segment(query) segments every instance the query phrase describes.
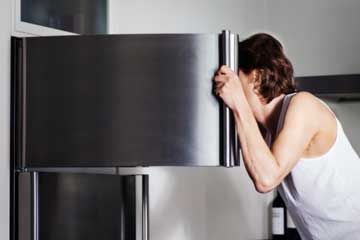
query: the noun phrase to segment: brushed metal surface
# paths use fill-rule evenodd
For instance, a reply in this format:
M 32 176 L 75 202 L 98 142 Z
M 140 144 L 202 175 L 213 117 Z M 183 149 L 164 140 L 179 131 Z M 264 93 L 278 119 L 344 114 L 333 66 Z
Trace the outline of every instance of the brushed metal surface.
M 12 203 L 11 203 L 14 209 L 13 216 L 14 220 L 14 224 L 12 231 L 13 231 L 11 240 L 32 240 L 33 238 L 32 234 L 33 230 L 33 206 L 32 201 L 33 189 L 31 177 L 31 173 L 16 173 L 17 184 L 16 189 L 13 190 L 17 196 Z
M 235 125 L 233 114 L 223 101 L 221 104 L 221 113 L 222 117 L 221 121 L 222 129 L 222 157 L 222 165 L 226 167 L 232 167 L 236 165 L 239 166 L 240 164 L 240 158 L 239 148 L 238 137 Z M 238 72 L 238 53 L 237 49 L 238 43 L 238 35 L 233 33 L 227 29 L 222 32 L 222 50 L 221 64 L 227 66 L 233 70 L 234 72 Z
M 127 176 L 92 174 L 56 173 L 38 173 L 38 205 L 39 217 L 38 221 L 39 239 L 54 240 L 96 240 L 100 239 L 117 240 L 136 240 L 136 183 L 135 179 L 142 176 Z
M 79 173 L 31 172 L 16 173 L 18 180 L 18 186 L 16 190 L 18 197 L 15 203 L 16 214 L 15 219 L 18 231 L 14 239 L 25 240 L 34 240 L 38 239 L 55 240 L 65 239 L 70 240 L 91 240 L 95 239 L 126 240 L 148 239 L 148 175 L 120 175 Z
M 143 175 L 142 178 L 142 224 L 142 240 L 149 240 L 150 238 L 150 228 L 149 230 L 150 225 L 149 206 L 149 176 L 147 175 Z
M 223 165 L 226 167 L 230 167 L 233 165 L 231 157 L 231 121 L 230 123 L 231 114 L 230 110 L 223 101 L 221 101 L 222 123 L 223 124 L 221 124 L 223 128 L 222 135 L 223 142 L 222 143 L 222 151 Z M 229 30 L 224 30 L 222 33 L 222 53 L 221 64 L 230 67 L 231 61 L 230 46 L 230 42 L 231 34 Z
M 32 240 L 39 240 L 39 206 L 39 176 L 38 172 L 32 172 L 31 175 L 31 195 L 32 217 Z
M 135 218 L 136 220 L 136 231 L 135 240 L 144 240 L 143 237 L 143 225 L 142 227 L 143 219 L 143 206 L 142 208 L 143 202 L 143 198 L 142 194 L 143 192 L 143 188 L 142 186 L 143 180 L 141 176 L 137 176 L 135 177 L 136 191 L 136 202 L 135 206 L 136 212 Z
M 135 176 L 136 186 L 136 200 L 135 198 L 136 206 L 136 240 L 149 240 L 149 199 L 148 184 L 149 186 L 148 179 L 148 175 L 137 175 Z
M 25 125 L 26 137 L 25 167 L 88 167 L 135 166 L 220 166 L 220 153 L 219 104 L 212 92 L 212 78 L 219 65 L 219 34 L 170 34 L 156 35 L 139 35 L 70 36 L 54 37 L 38 37 L 26 39 L 26 121 Z

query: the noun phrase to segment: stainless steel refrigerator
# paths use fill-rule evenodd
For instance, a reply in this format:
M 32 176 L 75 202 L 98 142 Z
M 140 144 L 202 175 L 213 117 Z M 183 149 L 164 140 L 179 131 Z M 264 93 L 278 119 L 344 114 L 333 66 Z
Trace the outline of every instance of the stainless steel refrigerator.
M 118 175 L 118 168 L 142 166 L 201 166 L 230 167 L 239 165 L 239 146 L 231 112 L 214 96 L 212 78 L 218 67 L 224 63 L 237 72 L 237 49 L 238 35 L 225 30 L 220 34 L 145 34 L 12 38 L 12 61 L 11 194 L 11 239 L 55 240 L 60 239 L 74 240 L 85 239 L 130 240 L 149 239 L 149 219 L 148 206 L 149 202 L 148 175 L 131 176 Z

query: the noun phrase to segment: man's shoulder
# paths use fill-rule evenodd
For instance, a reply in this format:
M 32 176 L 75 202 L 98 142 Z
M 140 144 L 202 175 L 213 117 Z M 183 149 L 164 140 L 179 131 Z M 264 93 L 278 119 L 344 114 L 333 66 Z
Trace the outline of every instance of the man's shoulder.
M 289 108 L 296 108 L 299 110 L 307 111 L 312 110 L 317 107 L 319 103 L 319 99 L 314 95 L 309 92 L 303 91 L 299 92 L 298 92 L 292 96 L 292 97 L 289 104 Z
M 295 93 L 290 100 L 287 113 L 287 118 L 295 119 L 300 119 L 303 121 L 318 119 L 318 115 L 320 107 L 321 107 L 320 100 L 314 95 L 310 93 L 305 91 Z
M 294 104 L 301 104 L 301 105 L 314 103 L 314 102 L 318 101 L 317 97 L 311 93 L 309 92 L 304 91 L 300 91 L 293 95 L 291 102 Z

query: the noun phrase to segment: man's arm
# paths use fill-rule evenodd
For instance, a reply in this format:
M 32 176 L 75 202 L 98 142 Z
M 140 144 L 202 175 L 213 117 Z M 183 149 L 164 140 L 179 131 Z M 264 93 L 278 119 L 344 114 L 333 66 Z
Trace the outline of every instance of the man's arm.
M 239 99 L 236 105 L 233 109 L 238 133 L 241 145 L 245 166 L 258 192 L 266 192 L 270 191 L 277 186 L 292 169 L 299 160 L 312 139 L 319 130 L 319 126 L 314 111 L 315 106 L 313 97 L 310 94 L 301 92 L 295 95 L 290 102 L 285 119 L 283 128 L 276 139 L 271 149 L 269 149 L 262 136 L 254 116 L 250 108 L 244 95 L 240 94 Z

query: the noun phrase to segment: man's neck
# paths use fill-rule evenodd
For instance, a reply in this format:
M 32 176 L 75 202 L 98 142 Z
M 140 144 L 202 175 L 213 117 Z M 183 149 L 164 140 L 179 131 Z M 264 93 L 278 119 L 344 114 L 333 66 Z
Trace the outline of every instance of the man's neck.
M 267 131 L 270 131 L 271 135 L 275 136 L 276 132 L 279 118 L 282 107 L 282 103 L 285 96 L 284 94 L 281 95 L 273 99 L 272 101 L 265 105 L 263 105 L 262 114 L 262 119 L 264 119 L 260 122 Z

